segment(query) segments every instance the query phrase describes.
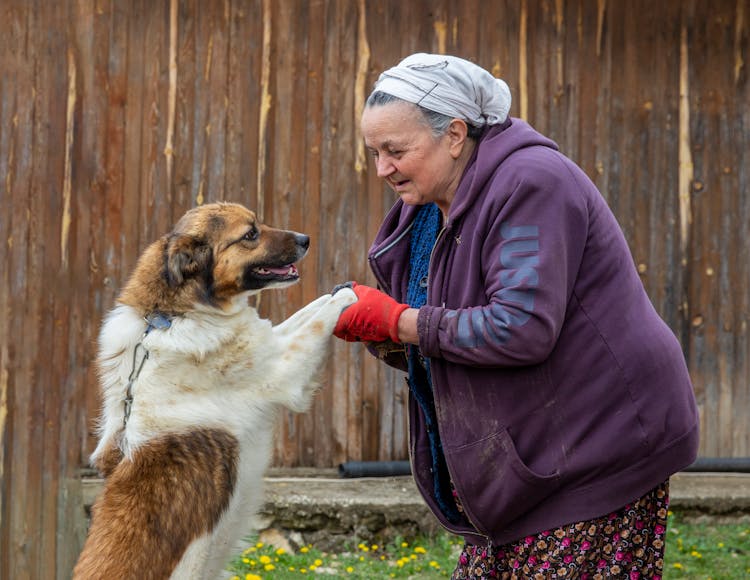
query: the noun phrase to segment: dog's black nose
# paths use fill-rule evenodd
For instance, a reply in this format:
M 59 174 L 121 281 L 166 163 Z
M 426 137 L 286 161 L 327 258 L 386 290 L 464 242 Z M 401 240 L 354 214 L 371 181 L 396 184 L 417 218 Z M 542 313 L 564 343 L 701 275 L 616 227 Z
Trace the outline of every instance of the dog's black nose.
M 307 249 L 309 248 L 310 240 L 309 236 L 302 234 L 295 234 L 295 240 L 297 245 L 303 247 L 301 248 Z

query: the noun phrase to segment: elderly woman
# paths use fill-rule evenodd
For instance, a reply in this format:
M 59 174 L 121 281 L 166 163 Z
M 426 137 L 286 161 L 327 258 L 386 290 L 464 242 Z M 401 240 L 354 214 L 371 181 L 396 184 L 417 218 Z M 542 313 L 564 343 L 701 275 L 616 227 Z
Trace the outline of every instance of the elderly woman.
M 470 62 L 452 56 L 414 54 L 381 75 L 368 100 L 360 124 L 379 176 L 399 195 L 370 249 L 369 261 L 381 290 L 352 283 L 360 301 L 344 310 L 334 333 L 341 339 L 367 341 L 385 362 L 408 371 L 411 467 L 420 493 L 444 527 L 466 539 L 453 578 L 638 577 L 658 578 L 662 573 L 669 476 L 694 462 L 698 445 L 698 417 L 692 388 L 679 342 L 655 311 L 644 290 L 620 228 L 601 194 L 582 170 L 559 152 L 556 144 L 519 119 L 508 117 L 511 100 L 507 84 Z

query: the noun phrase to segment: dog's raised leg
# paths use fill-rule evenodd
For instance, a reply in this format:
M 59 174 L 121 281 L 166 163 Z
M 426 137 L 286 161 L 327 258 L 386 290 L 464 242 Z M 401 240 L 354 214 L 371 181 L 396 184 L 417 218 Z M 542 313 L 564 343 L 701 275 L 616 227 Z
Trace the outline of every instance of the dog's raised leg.
M 296 412 L 305 411 L 309 406 L 313 390 L 310 386 L 328 354 L 333 330 L 343 309 L 357 301 L 356 294 L 350 288 L 345 288 L 332 295 L 325 295 L 309 304 L 290 319 L 274 327 L 274 334 L 282 344 L 283 355 L 273 363 L 274 385 L 284 385 L 284 389 L 275 394 L 277 402 Z

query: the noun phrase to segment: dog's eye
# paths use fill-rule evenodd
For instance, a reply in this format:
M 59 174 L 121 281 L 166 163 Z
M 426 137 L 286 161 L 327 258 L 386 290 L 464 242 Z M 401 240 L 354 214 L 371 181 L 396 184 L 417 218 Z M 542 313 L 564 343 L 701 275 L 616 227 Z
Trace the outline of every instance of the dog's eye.
M 258 238 L 260 234 L 259 230 L 254 226 L 243 236 L 242 240 L 252 241 L 256 241 Z

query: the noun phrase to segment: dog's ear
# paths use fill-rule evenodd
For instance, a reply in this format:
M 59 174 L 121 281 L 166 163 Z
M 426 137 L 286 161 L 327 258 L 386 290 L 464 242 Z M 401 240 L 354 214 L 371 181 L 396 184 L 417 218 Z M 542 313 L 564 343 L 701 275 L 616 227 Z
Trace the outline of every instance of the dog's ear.
M 212 264 L 212 250 L 206 242 L 186 234 L 172 234 L 167 240 L 165 260 L 165 271 L 168 284 L 171 288 L 176 288 L 192 277 L 209 271 Z

